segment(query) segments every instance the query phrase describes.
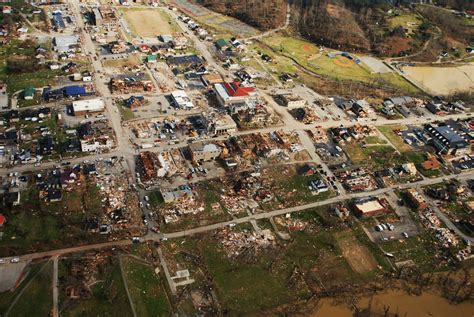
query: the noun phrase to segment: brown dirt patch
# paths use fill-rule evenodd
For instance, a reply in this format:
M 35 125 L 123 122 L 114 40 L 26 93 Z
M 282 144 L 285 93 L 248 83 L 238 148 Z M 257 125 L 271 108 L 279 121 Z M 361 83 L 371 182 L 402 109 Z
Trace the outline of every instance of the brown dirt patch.
M 303 44 L 303 50 L 306 52 L 310 52 L 312 48 L 313 47 L 309 44 L 305 44 L 304 46 Z
M 334 58 L 333 59 L 333 63 L 338 66 L 345 68 L 349 68 L 355 65 L 353 61 L 348 59 L 349 58 L 341 57 L 336 57 Z
M 375 259 L 368 249 L 359 242 L 352 233 L 348 232 L 344 232 L 346 233 L 341 233 L 337 239 L 339 247 L 340 247 L 343 255 L 353 270 L 358 273 L 364 273 L 369 272 L 377 268 L 377 263 Z
M 125 18 L 132 32 L 142 37 L 155 37 L 158 35 L 174 34 L 176 30 L 173 24 L 168 17 L 167 14 L 159 9 L 148 9 L 138 10 L 132 9 L 134 10 L 125 10 L 124 13 Z

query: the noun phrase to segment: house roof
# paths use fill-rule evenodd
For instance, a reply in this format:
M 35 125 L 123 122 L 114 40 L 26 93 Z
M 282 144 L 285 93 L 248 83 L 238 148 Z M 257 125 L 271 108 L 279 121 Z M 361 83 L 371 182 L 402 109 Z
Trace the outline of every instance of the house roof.
M 0 214 L 0 226 L 3 226 L 6 221 L 6 217 L 2 214 Z
M 79 86 L 67 86 L 65 87 L 64 88 L 64 92 L 66 96 L 82 95 L 86 94 L 86 90 L 85 87 Z
M 239 82 L 234 82 L 232 83 L 224 83 L 223 86 L 230 97 L 245 97 L 250 95 L 250 93 L 254 92 L 256 88 L 252 87 L 245 87 L 241 86 Z
M 221 38 L 222 39 L 218 39 L 215 43 L 217 47 L 218 46 L 220 48 L 224 47 L 229 45 L 229 44 L 225 39 Z
M 31 86 L 27 86 L 24 90 L 24 95 L 27 96 L 34 96 L 34 95 L 36 91 L 36 89 L 35 88 Z
M 170 64 L 178 65 L 189 64 L 199 64 L 203 63 L 203 61 L 199 56 L 195 55 L 188 55 L 184 56 L 169 56 L 167 59 L 167 63 Z

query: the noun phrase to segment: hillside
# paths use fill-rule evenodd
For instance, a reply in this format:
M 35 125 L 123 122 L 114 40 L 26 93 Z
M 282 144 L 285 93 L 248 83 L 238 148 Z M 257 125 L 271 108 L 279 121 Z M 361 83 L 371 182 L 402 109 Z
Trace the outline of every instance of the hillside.
M 194 1 L 217 12 L 235 17 L 248 24 L 263 29 L 269 29 L 277 27 L 284 24 L 286 16 L 286 0 L 241 0 L 237 1 L 233 0 L 196 0 Z
M 411 1 L 399 1 L 395 3 L 406 5 L 393 7 L 384 0 L 291 0 L 291 29 L 302 37 L 318 44 L 342 50 L 365 52 L 370 52 L 378 56 L 395 57 L 417 54 L 419 61 L 436 61 L 441 51 L 450 51 L 456 57 L 460 58 L 465 47 L 472 43 L 474 36 L 474 29 L 470 20 L 455 15 L 448 10 L 427 6 L 406 6 Z M 264 30 L 275 28 L 284 24 L 286 13 L 286 0 L 193 0 L 215 11 L 235 17 L 251 25 Z M 474 2 L 467 0 L 444 0 L 440 3 L 447 7 L 470 10 L 474 8 Z M 420 52 L 428 41 L 424 51 Z

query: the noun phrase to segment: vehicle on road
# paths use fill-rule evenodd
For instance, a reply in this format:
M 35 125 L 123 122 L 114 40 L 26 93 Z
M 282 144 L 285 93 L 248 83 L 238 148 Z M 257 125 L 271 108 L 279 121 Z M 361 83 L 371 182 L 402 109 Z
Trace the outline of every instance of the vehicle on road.
M 20 258 L 16 257 L 13 258 L 9 261 L 12 263 L 16 263 L 20 262 Z

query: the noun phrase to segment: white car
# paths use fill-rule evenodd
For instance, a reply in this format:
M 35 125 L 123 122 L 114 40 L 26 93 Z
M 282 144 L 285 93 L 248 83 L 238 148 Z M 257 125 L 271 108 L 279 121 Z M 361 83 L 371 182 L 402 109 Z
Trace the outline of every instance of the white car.
M 12 263 L 16 263 L 20 262 L 20 258 L 16 257 L 14 258 L 13 258 L 9 261 Z
M 0 259 L 0 264 L 5 264 L 6 263 L 5 259 Z

